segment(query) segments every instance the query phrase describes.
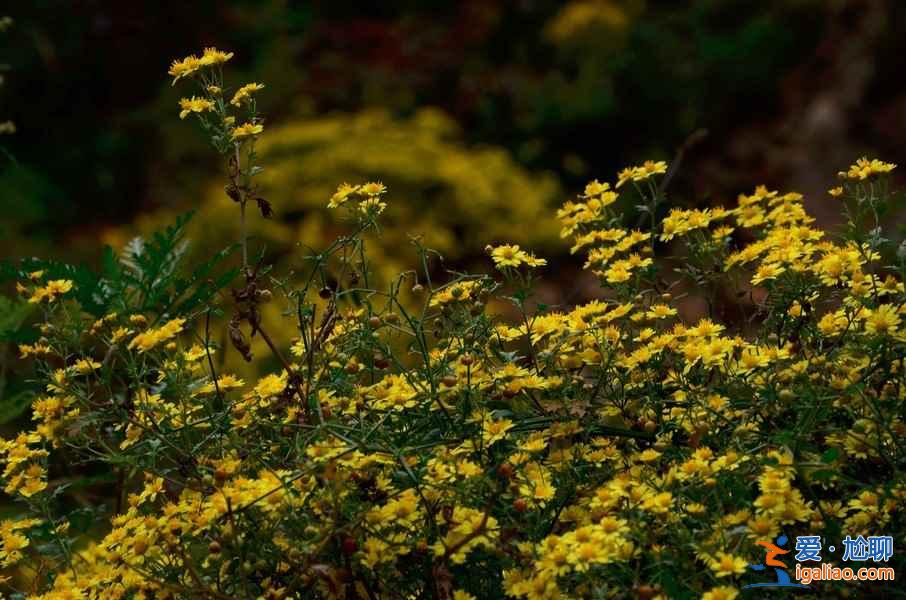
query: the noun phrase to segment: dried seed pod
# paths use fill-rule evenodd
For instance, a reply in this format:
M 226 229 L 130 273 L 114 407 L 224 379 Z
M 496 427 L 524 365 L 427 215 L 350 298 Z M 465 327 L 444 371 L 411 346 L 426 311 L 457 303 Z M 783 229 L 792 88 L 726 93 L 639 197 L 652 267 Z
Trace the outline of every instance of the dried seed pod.
M 230 184 L 225 186 L 224 190 L 227 196 L 235 202 L 241 202 L 241 193 L 238 187 L 234 184 Z
M 268 201 L 261 197 L 256 197 L 255 200 L 261 213 L 262 217 L 267 218 L 271 218 L 273 215 L 273 210 L 271 205 Z
M 252 355 L 249 342 L 241 330 L 239 316 L 235 316 L 231 320 L 228 327 L 229 336 L 232 344 L 248 363 L 252 361 Z
M 255 336 L 259 329 L 261 320 L 261 315 L 257 305 L 252 304 L 249 308 L 248 313 L 246 317 L 251 327 L 251 331 L 250 336 L 253 337 Z

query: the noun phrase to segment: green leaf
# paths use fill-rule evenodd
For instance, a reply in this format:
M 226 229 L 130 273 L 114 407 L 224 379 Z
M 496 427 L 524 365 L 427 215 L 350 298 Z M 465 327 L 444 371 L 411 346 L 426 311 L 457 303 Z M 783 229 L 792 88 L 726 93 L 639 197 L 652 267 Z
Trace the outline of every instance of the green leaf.
M 810 474 L 810 478 L 814 480 L 829 480 L 836 476 L 839 473 L 835 470 L 829 469 L 822 469 L 814 471 Z
M 0 295 L 0 342 L 23 342 L 21 328 L 26 319 L 35 306 L 29 304 L 24 300 Z
M 831 447 L 821 455 L 821 462 L 825 464 L 829 464 L 835 462 L 839 458 L 840 452 L 838 448 Z
M 30 391 L 23 391 L 10 395 L 4 395 L 0 401 L 0 424 L 6 424 L 11 422 L 18 418 L 30 407 L 34 394 Z

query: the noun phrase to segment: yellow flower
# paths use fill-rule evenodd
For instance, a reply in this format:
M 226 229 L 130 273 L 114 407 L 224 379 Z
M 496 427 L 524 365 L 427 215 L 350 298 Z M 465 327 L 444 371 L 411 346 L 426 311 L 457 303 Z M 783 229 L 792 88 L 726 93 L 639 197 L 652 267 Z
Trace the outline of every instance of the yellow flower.
M 175 84 L 179 79 L 191 75 L 203 66 L 200 60 L 197 56 L 191 55 L 181 60 L 174 60 L 171 65 L 168 74 L 174 77 L 173 81 L 171 85 Z
M 342 183 L 334 194 L 333 194 L 328 203 L 328 208 L 336 208 L 344 204 L 350 197 L 359 192 L 361 186 L 353 185 L 346 183 Z
M 101 367 L 101 363 L 98 362 L 91 359 L 80 359 L 72 367 L 75 372 L 81 374 L 87 374 L 93 372 Z
M 732 576 L 737 574 L 741 574 L 745 572 L 747 567 L 747 560 L 724 552 L 719 552 L 710 562 L 710 568 L 715 572 L 715 576 L 720 577 Z
M 504 245 L 496 247 L 489 247 L 490 254 L 493 261 L 498 269 L 509 267 L 517 267 L 524 265 L 531 267 L 542 266 L 546 264 L 546 260 L 537 258 L 531 254 L 523 250 L 517 245 Z
M 233 106 L 240 106 L 243 101 L 250 98 L 252 93 L 259 91 L 265 87 L 263 84 L 255 83 L 249 83 L 238 89 L 230 102 Z
M 615 187 L 619 188 L 629 180 L 636 181 L 642 181 L 654 175 L 667 173 L 667 163 L 663 161 L 649 161 L 640 166 L 626 168 L 618 174 L 618 181 Z
M 40 357 L 52 354 L 52 348 L 45 344 L 37 343 L 33 345 L 23 344 L 19 344 L 20 358 L 24 359 L 30 356 Z
M 662 514 L 671 510 L 673 505 L 673 498 L 671 493 L 667 491 L 649 495 L 642 501 L 642 508 L 656 514 Z
M 253 392 L 261 398 L 265 398 L 279 394 L 286 388 L 288 380 L 288 375 L 284 372 L 280 374 L 274 374 L 268 375 L 260 379 Z
M 501 245 L 490 250 L 491 257 L 497 267 L 517 267 L 524 263 L 527 253 L 521 250 L 518 245 Z
M 889 304 L 881 304 L 875 309 L 870 311 L 865 319 L 865 332 L 879 335 L 884 334 L 894 334 L 899 324 L 899 315 L 896 308 Z
M 677 314 L 677 310 L 664 304 L 657 304 L 649 307 L 649 309 L 645 314 L 646 317 L 650 319 L 663 319 Z
M 248 122 L 238 126 L 232 131 L 231 138 L 235 141 L 244 138 L 257 135 L 263 132 L 263 125 L 254 123 Z
M 733 600 L 738 596 L 739 592 L 737 589 L 729 586 L 721 586 L 719 587 L 715 587 L 703 594 L 701 600 Z
M 68 280 L 53 280 L 48 282 L 46 286 L 42 288 L 37 288 L 27 302 L 34 304 L 41 303 L 42 301 L 53 302 L 57 296 L 62 295 L 69 292 L 73 286 L 73 282 Z
M 869 160 L 866 156 L 857 160 L 855 164 L 851 165 L 848 171 L 842 171 L 837 174 L 841 177 L 845 179 L 862 181 L 876 175 L 889 173 L 898 166 L 896 164 L 886 163 L 876 159 Z
M 28 537 L 18 532 L 21 530 L 30 528 L 41 523 L 36 519 L 23 519 L 15 521 L 9 520 L 0 521 L 0 566 L 8 567 L 21 560 L 23 556 L 21 551 L 28 546 L 30 542 Z
M 181 318 L 176 318 L 168 322 L 160 328 L 152 329 L 138 335 L 129 343 L 128 348 L 133 349 L 138 348 L 140 352 L 145 352 L 152 349 L 158 345 L 171 339 L 181 332 L 185 323 L 185 319 Z
M 483 442 L 487 448 L 506 437 L 506 434 L 514 425 L 512 421 L 508 419 L 502 419 L 498 420 L 491 420 L 485 421 L 483 428 Z
M 381 201 L 378 196 L 370 196 L 361 202 L 358 207 L 360 212 L 366 215 L 370 214 L 377 215 L 381 214 L 387 206 L 386 202 Z
M 758 268 L 751 281 L 753 285 L 759 285 L 766 281 L 774 279 L 785 271 L 785 267 L 778 264 L 761 264 Z
M 199 61 L 200 66 L 210 66 L 224 63 L 231 59 L 235 55 L 231 52 L 224 52 L 212 47 L 204 48 L 203 54 Z
M 380 182 L 368 182 L 359 187 L 359 191 L 363 194 L 370 196 L 374 196 L 379 195 L 386 193 L 386 186 Z
M 653 462 L 658 459 L 662 454 L 656 450 L 650 448 L 645 450 L 639 454 L 639 459 L 644 462 Z
M 190 98 L 184 98 L 179 101 L 181 111 L 179 116 L 182 120 L 189 114 L 193 112 L 198 113 L 213 110 L 215 104 L 211 101 L 203 98 L 198 98 L 194 96 Z

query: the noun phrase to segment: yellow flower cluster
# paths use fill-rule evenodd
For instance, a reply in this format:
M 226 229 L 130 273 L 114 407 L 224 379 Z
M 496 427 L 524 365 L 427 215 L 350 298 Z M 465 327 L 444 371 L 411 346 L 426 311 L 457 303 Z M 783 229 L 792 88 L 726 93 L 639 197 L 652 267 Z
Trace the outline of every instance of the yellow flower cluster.
M 201 58 L 195 55 L 188 56 L 181 60 L 174 60 L 168 72 L 173 78 L 173 85 L 180 79 L 193 75 L 200 70 L 209 67 L 220 65 L 228 61 L 233 57 L 233 53 L 224 52 L 212 47 L 204 48 Z
M 73 286 L 73 281 L 60 279 L 48 281 L 46 285 L 42 286 L 37 286 L 30 290 L 20 283 L 18 285 L 18 289 L 20 293 L 30 293 L 28 300 L 29 304 L 51 303 L 55 301 L 58 297 L 64 295 L 72 290 Z
M 132 339 L 128 345 L 128 349 L 137 349 L 141 352 L 146 352 L 165 342 L 171 340 L 181 332 L 186 322 L 185 318 L 176 318 L 169 321 L 160 327 L 151 329 L 137 335 Z
M 897 166 L 896 164 L 888 163 L 875 159 L 869 159 L 865 157 L 859 159 L 846 171 L 839 172 L 839 176 L 844 179 L 862 181 L 872 177 L 889 173 L 894 170 Z
M 40 300 L 46 319 L 40 340 L 20 347 L 20 355 L 38 364 L 46 394 L 33 403 L 34 429 L 0 443 L 4 487 L 48 522 L 14 518 L 0 524 L 2 565 L 45 564 L 38 577 L 24 567 L 17 573 L 38 600 L 79 597 L 348 598 L 352 597 L 555 598 L 617 597 L 632 588 L 635 597 L 733 600 L 752 575 L 746 566 L 764 557 L 755 543 L 795 532 L 819 535 L 902 534 L 906 491 L 903 417 L 906 292 L 888 246 L 857 231 L 837 241 L 813 227 L 800 195 L 757 188 L 730 208 L 674 209 L 658 222 L 659 181 L 667 165 L 650 162 L 620 174 L 616 185 L 595 181 L 557 213 L 563 229 L 607 291 L 600 300 L 551 307 L 534 301 L 512 269 L 544 263 L 514 244 L 488 249 L 506 278 L 457 274 L 443 284 L 428 270 L 408 292 L 409 271 L 384 290 L 368 288 L 364 241 L 355 233 L 316 257 L 309 279 L 268 289 L 250 273 L 233 295 L 240 307 L 226 329 L 235 347 L 247 346 L 235 322 L 250 322 L 255 341 L 272 350 L 274 368 L 247 383 L 215 362 L 230 351 L 207 334 L 190 339 L 191 315 L 176 312 L 162 325 L 129 304 L 100 317 Z M 49 482 L 47 464 L 67 452 L 123 471 L 115 512 L 101 531 L 69 532 L 52 499 L 67 493 L 65 483 Z M 719 277 L 744 287 L 737 320 L 718 310 L 691 318 L 660 279 L 663 243 L 681 266 L 674 285 L 705 295 Z M 384 184 L 341 185 L 327 203 L 373 218 L 383 210 Z M 258 317 L 258 301 L 284 288 L 292 344 L 285 353 Z M 654 219 L 651 228 L 621 227 L 617 189 L 631 179 Z M 23 294 L 33 295 L 44 274 L 23 274 Z
M 181 111 L 179 115 L 180 119 L 183 119 L 191 113 L 200 113 L 213 110 L 214 109 L 214 105 L 213 101 L 206 99 L 193 96 L 188 99 L 185 98 L 180 100 L 180 105 Z
M 207 69 L 210 67 L 221 66 L 233 57 L 233 53 L 221 51 L 214 48 L 205 48 L 201 56 L 191 55 L 181 60 L 173 61 L 168 73 L 173 77 L 173 84 L 183 78 L 199 75 L 200 81 L 200 90 L 205 95 L 200 97 L 194 96 L 180 99 L 180 120 L 193 113 L 201 117 L 207 128 L 212 134 L 212 141 L 224 153 L 230 144 L 239 144 L 250 139 L 254 139 L 263 132 L 263 125 L 255 110 L 251 95 L 264 88 L 264 84 L 252 83 L 241 86 L 234 94 L 228 105 L 223 102 L 224 86 L 222 69 Z M 237 126 L 236 116 L 228 113 L 228 107 L 241 108 L 244 104 L 248 109 L 248 120 Z M 214 113 L 215 119 L 213 125 L 204 119 L 204 113 Z
M 328 208 L 334 209 L 345 205 L 351 198 L 357 202 L 355 210 L 365 215 L 377 216 L 383 212 L 387 205 L 380 199 L 386 192 L 386 188 L 381 182 L 370 182 L 359 185 L 353 185 L 346 183 L 339 186 L 337 190 L 331 197 L 328 203 Z

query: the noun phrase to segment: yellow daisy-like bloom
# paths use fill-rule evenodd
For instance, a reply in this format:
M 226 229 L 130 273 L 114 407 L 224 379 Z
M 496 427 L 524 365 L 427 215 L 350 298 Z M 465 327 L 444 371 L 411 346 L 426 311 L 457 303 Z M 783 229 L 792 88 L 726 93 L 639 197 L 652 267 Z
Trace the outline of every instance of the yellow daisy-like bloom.
M 198 98 L 193 96 L 190 98 L 184 98 L 179 101 L 181 111 L 179 116 L 181 120 L 191 113 L 200 113 L 213 110 L 215 104 L 211 101 L 203 98 Z
M 900 321 L 897 308 L 889 304 L 882 304 L 870 312 L 865 319 L 865 332 L 872 334 L 886 334 L 895 333 Z
M 168 74 L 174 78 L 171 85 L 173 85 L 179 80 L 184 77 L 190 76 L 203 66 L 200 59 L 197 56 L 191 55 L 181 60 L 174 60 L 171 65 Z
M 490 420 L 485 422 L 483 426 L 483 441 L 486 447 L 490 447 L 495 443 L 505 438 L 507 433 L 514 425 L 512 421 L 508 419 L 502 419 L 500 420 Z
M 373 196 L 380 195 L 386 193 L 386 186 L 380 182 L 370 182 L 360 186 L 359 191 L 363 194 Z
M 91 359 L 79 359 L 71 368 L 77 373 L 82 374 L 86 374 L 91 373 L 101 367 L 101 363 L 98 362 Z
M 137 348 L 140 352 L 145 352 L 173 338 L 181 332 L 185 323 L 185 319 L 181 318 L 171 320 L 161 327 L 149 330 L 136 336 L 128 345 L 129 350 Z
M 649 307 L 649 309 L 646 313 L 645 316 L 650 319 L 663 319 L 677 314 L 677 309 L 676 309 L 665 304 L 657 304 Z
M 234 55 L 232 52 L 224 52 L 213 47 L 209 47 L 204 49 L 202 57 L 198 60 L 201 66 L 210 66 L 224 63 L 231 59 Z
M 783 273 L 786 269 L 778 264 L 761 264 L 757 270 L 751 281 L 753 285 L 759 285 L 766 281 L 774 279 L 779 275 Z
M 288 375 L 284 372 L 277 374 L 271 374 L 261 378 L 253 391 L 261 398 L 267 398 L 281 393 L 286 388 L 288 381 Z
M 343 183 L 338 187 L 337 191 L 333 194 L 328 203 L 328 208 L 336 208 L 342 205 L 353 195 L 359 192 L 361 186 L 353 185 L 347 183 Z
M 37 288 L 27 302 L 33 304 L 37 304 L 44 301 L 51 302 L 55 300 L 57 296 L 62 295 L 70 291 L 73 286 L 73 282 L 68 280 L 53 280 L 48 282 L 46 286 L 41 288 Z
M 255 83 L 249 83 L 238 89 L 230 102 L 233 106 L 240 106 L 243 101 L 249 99 L 252 93 L 259 91 L 265 87 L 263 84 Z
M 263 132 L 263 125 L 248 122 L 236 127 L 232 132 L 231 137 L 234 141 L 245 138 L 257 135 Z
M 626 168 L 618 173 L 618 180 L 615 187 L 619 188 L 630 180 L 635 181 L 642 181 L 654 175 L 667 173 L 667 163 L 664 161 L 652 161 L 648 160 L 640 166 Z
M 524 265 L 531 267 L 536 267 L 546 265 L 546 260 L 537 258 L 531 254 L 523 250 L 517 245 L 502 245 L 495 247 L 488 247 L 489 252 L 493 261 L 498 269 L 509 267 L 518 267 Z
M 855 164 L 851 165 L 848 171 L 842 171 L 838 173 L 839 177 L 846 179 L 860 181 L 867 179 L 873 176 L 889 173 L 898 166 L 892 163 L 886 163 L 876 159 L 869 159 L 865 156 L 857 160 Z
M 491 257 L 497 267 L 517 267 L 524 263 L 527 254 L 517 245 L 502 245 L 491 250 Z
M 725 552 L 719 552 L 711 561 L 709 566 L 715 573 L 716 577 L 721 577 L 732 576 L 736 574 L 741 574 L 745 572 L 747 567 L 747 561 L 744 559 Z

